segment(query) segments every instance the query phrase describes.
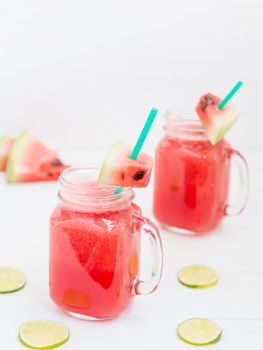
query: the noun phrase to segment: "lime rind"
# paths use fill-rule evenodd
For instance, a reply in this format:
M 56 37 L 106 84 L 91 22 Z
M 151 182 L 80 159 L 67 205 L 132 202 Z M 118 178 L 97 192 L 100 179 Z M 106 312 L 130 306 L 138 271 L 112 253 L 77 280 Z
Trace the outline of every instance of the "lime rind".
M 203 318 L 193 318 L 185 321 L 179 324 L 176 332 L 179 338 L 185 342 L 192 345 L 198 346 L 202 346 L 209 345 L 217 343 L 220 339 L 222 335 L 222 328 L 215 323 L 207 319 Z
M 26 278 L 23 272 L 16 268 L 7 266 L 0 266 L 0 294 L 4 294 L 16 292 L 22 289 L 26 284 Z
M 25 282 L 21 287 L 14 289 L 11 290 L 11 289 L 7 291 L 1 291 L 0 289 L 0 294 L 9 294 L 17 292 L 21 290 L 25 287 L 26 283 L 26 280 Z
M 23 340 L 21 336 L 20 335 L 19 333 L 19 339 L 22 344 L 27 347 L 33 349 L 41 349 L 45 350 L 57 348 L 64 344 L 68 341 L 70 334 L 70 332 L 68 336 L 68 337 L 64 339 L 64 340 L 53 345 L 48 346 L 44 347 L 40 347 L 32 346 Z
M 43 349 L 43 350 L 56 348 L 66 343 L 70 337 L 70 333 L 68 329 L 64 324 L 57 322 L 45 320 L 34 320 L 32 321 L 28 321 L 22 324 L 19 329 L 18 336 L 21 343 L 27 347 L 33 349 Z M 56 334 L 59 327 L 62 332 L 59 337 L 58 334 L 54 335 L 54 328 L 56 328 Z M 47 336 L 49 339 L 49 341 L 46 340 Z
M 183 267 L 179 272 L 177 276 L 178 281 L 183 285 L 188 287 L 191 288 L 204 288 L 212 286 L 218 283 L 219 277 L 217 272 L 212 268 L 206 265 L 198 264 L 196 265 L 191 265 Z

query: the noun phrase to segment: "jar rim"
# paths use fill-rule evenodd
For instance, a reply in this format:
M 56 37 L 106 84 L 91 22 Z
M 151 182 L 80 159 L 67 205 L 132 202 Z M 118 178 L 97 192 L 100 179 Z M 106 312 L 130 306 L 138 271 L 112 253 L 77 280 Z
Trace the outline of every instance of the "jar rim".
M 58 194 L 60 199 L 67 202 L 74 203 L 85 206 L 107 206 L 120 204 L 124 200 L 131 200 L 135 197 L 132 188 L 124 187 L 120 193 L 116 194 L 114 192 L 117 186 L 107 185 L 100 185 L 94 186 L 94 182 L 98 176 L 94 177 L 94 174 L 98 175 L 99 168 L 98 164 L 94 164 L 73 166 L 65 169 L 60 175 L 59 179 L 60 189 Z M 93 180 L 93 185 L 88 183 Z M 93 177 L 88 175 L 93 174 Z
M 172 136 L 176 133 L 181 133 L 196 134 L 203 137 L 207 138 L 206 131 L 197 114 L 193 109 L 173 106 L 166 111 L 165 116 L 165 121 L 166 119 L 164 130 L 165 128 L 166 132 Z

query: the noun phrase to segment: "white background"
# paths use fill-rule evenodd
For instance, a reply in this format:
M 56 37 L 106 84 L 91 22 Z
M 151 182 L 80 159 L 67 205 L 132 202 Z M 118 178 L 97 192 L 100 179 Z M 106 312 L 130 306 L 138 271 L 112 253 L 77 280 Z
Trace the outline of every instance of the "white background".
M 56 0 L 37 1 L 33 0 L 10 0 L 0 2 L 0 133 L 18 133 L 24 129 L 30 129 L 54 148 L 60 150 L 104 150 L 119 138 L 133 144 L 152 105 L 159 108 L 160 112 L 145 146 L 146 150 L 153 152 L 155 144 L 162 134 L 163 112 L 173 104 L 194 107 L 200 94 L 211 91 L 223 97 L 238 80 L 243 80 L 244 86 L 234 101 L 243 110 L 242 117 L 228 137 L 239 150 L 263 148 L 262 127 L 263 48 L 262 44 L 263 28 L 262 16 L 263 4 L 261 0 L 186 0 L 182 1 L 168 0 L 135 0 L 131 1 L 113 0 L 80 1 Z
M 233 145 L 244 153 L 248 159 L 251 180 L 250 197 L 247 209 L 239 218 L 226 219 L 216 231 L 204 237 L 190 238 L 172 235 L 162 231 L 165 259 L 163 279 L 159 289 L 152 296 L 137 297 L 131 308 L 114 321 L 101 323 L 86 323 L 65 316 L 50 300 L 48 294 L 48 220 L 56 199 L 57 185 L 53 183 L 6 185 L 2 174 L 0 178 L 0 207 L 1 223 L 0 264 L 15 265 L 24 271 L 29 282 L 21 292 L 0 296 L 0 310 L 1 348 L 19 350 L 23 348 L 17 338 L 17 329 L 25 320 L 42 318 L 62 321 L 71 330 L 71 339 L 62 349 L 94 349 L 192 349 L 176 337 L 175 330 L 180 322 L 190 317 L 208 317 L 223 326 L 223 339 L 212 348 L 225 350 L 258 348 L 262 345 L 263 322 L 262 202 L 263 148 L 261 107 L 263 79 L 263 24 L 262 20 L 263 4 L 261 0 L 152 0 L 58 1 L 0 0 L 0 133 L 15 134 L 27 128 L 67 157 L 87 162 L 104 153 L 110 144 L 121 138 L 133 145 L 151 106 L 161 109 L 144 147 L 153 154 L 156 142 L 161 136 L 164 111 L 172 104 L 194 107 L 200 94 L 210 90 L 222 97 L 238 80 L 243 80 L 244 86 L 235 98 L 235 102 L 243 111 L 242 116 L 228 136 Z M 216 287 L 201 290 L 186 289 L 176 281 L 177 272 L 182 266 L 193 263 L 205 263 L 215 268 L 220 274 L 220 282 Z M 137 201 L 145 215 L 152 217 L 152 189 L 136 191 Z

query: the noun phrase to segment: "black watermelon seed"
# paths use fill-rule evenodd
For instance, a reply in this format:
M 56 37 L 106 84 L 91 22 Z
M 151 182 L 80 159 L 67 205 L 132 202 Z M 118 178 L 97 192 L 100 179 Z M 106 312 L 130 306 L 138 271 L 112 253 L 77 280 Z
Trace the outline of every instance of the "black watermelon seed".
M 136 181 L 137 181 L 141 180 L 144 176 L 146 172 L 147 171 L 145 171 L 141 170 L 143 171 L 138 171 L 131 177 Z
M 204 97 L 207 102 L 209 105 L 212 105 L 216 102 L 212 99 L 214 98 L 209 97 L 211 96 L 205 95 Z
M 51 161 L 51 165 L 56 166 L 61 166 L 64 164 L 57 158 Z
M 205 110 L 207 106 L 207 104 L 203 102 L 201 102 L 201 107 L 202 111 L 206 111 Z

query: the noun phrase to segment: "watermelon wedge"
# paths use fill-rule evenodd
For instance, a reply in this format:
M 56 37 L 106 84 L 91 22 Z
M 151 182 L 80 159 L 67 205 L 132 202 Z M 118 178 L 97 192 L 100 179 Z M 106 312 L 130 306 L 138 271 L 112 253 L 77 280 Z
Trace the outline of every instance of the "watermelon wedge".
M 6 169 L 7 161 L 13 145 L 15 141 L 15 139 L 6 136 L 2 136 L 1 138 L 0 136 L 0 171 L 4 171 Z
M 60 174 L 67 166 L 62 163 L 57 154 L 57 153 L 49 149 L 43 144 L 28 132 L 23 132 L 17 139 L 12 148 L 7 165 L 7 183 L 26 182 L 56 180 Z
M 225 134 L 232 126 L 238 118 L 240 114 L 239 110 L 231 104 L 228 103 L 221 111 L 218 106 L 221 101 L 220 98 L 210 93 L 207 93 L 201 97 L 199 102 L 196 108 L 196 111 L 205 129 L 212 144 L 216 144 L 218 142 L 223 138 Z
M 153 164 L 153 159 L 148 155 L 142 152 L 139 155 L 136 160 L 131 160 L 130 156 L 132 152 L 131 148 L 128 145 L 121 141 L 119 141 L 110 148 L 108 152 L 100 170 L 99 179 L 99 183 L 109 185 L 125 187 L 146 187 L 150 179 L 151 172 Z

